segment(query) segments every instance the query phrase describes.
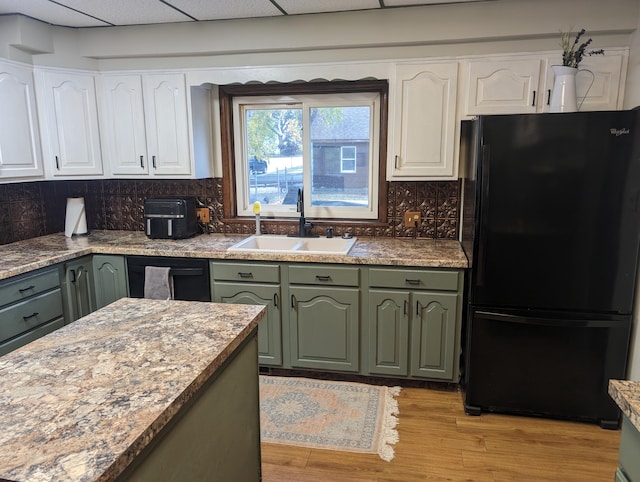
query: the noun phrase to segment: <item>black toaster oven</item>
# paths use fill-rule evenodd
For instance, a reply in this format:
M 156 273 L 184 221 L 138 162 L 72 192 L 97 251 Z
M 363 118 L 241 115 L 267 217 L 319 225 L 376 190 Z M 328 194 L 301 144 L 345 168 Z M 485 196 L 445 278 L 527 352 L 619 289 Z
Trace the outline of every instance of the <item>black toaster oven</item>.
M 182 239 L 190 237 L 198 233 L 197 207 L 199 204 L 195 197 L 166 197 L 164 198 L 154 198 L 146 199 L 144 203 L 144 211 L 145 233 L 149 238 L 160 239 Z

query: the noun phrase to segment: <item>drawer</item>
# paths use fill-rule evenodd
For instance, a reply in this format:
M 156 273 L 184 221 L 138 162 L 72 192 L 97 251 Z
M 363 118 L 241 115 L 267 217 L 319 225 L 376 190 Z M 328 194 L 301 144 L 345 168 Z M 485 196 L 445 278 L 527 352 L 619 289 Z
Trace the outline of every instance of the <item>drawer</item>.
M 289 284 L 304 284 L 319 285 L 342 286 L 359 286 L 359 277 L 360 269 L 356 267 L 348 267 L 330 266 L 318 264 L 311 264 L 302 266 L 298 265 L 288 266 L 289 280 Z
M 58 269 L 57 268 L 46 271 L 19 277 L 19 279 L 11 279 L 0 283 L 0 306 L 6 305 L 58 287 L 60 283 Z
M 0 341 L 4 341 L 22 333 L 35 328 L 55 318 L 62 316 L 63 312 L 61 291 L 58 287 L 58 289 L 36 296 L 24 301 L 0 310 Z
M 369 271 L 369 286 L 374 287 L 399 288 L 406 289 L 418 289 L 439 290 L 458 291 L 459 278 L 462 274 L 458 271 L 425 270 L 390 269 L 377 268 L 371 268 Z
M 239 263 L 225 263 L 211 262 L 212 275 L 214 280 L 237 281 L 253 282 L 276 283 L 280 283 L 280 276 L 279 265 L 275 264 Z
M 42 325 L 9 341 L 0 344 L 0 356 L 1 356 L 29 343 L 50 333 L 64 326 L 65 322 L 63 316 Z

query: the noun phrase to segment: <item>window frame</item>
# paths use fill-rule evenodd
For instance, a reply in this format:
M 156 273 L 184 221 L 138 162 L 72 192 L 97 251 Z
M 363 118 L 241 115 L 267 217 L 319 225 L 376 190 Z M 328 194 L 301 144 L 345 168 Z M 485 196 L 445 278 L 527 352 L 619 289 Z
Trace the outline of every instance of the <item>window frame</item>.
M 348 146 L 340 146 L 340 173 L 357 173 L 357 146 Z M 344 157 L 344 153 L 346 149 L 352 149 L 354 154 L 353 153 L 353 157 Z M 353 162 L 353 169 L 345 169 L 344 164 L 345 160 L 350 161 L 348 162 Z
M 235 122 L 233 101 L 235 97 L 303 95 L 308 94 L 330 94 L 376 92 L 380 97 L 379 104 L 380 108 L 379 117 L 377 155 L 377 164 L 375 157 L 372 161 L 378 170 L 377 191 L 377 219 L 325 218 L 316 218 L 313 222 L 333 221 L 332 224 L 357 224 L 374 225 L 387 224 L 386 195 L 386 176 L 388 101 L 388 82 L 384 80 L 363 80 L 359 81 L 334 81 L 228 85 L 219 87 L 221 130 L 223 213 L 225 222 L 245 222 L 251 216 L 239 215 L 236 194 L 236 143 L 243 140 L 236 141 L 234 127 Z M 291 222 L 296 220 L 289 217 L 268 217 L 269 220 L 287 221 Z

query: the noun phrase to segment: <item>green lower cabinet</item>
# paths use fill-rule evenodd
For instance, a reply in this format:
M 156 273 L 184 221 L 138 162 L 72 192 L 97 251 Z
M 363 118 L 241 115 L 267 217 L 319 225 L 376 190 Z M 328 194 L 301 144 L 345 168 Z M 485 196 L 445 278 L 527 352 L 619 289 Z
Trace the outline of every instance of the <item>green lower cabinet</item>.
M 93 276 L 92 256 L 87 256 L 64 263 L 64 288 L 66 309 L 65 316 L 67 323 L 74 321 L 96 310 L 95 292 Z
M 258 305 L 266 305 L 267 309 L 266 317 L 260 322 L 258 332 L 258 359 L 260 365 L 282 366 L 282 358 L 281 309 L 280 302 L 281 298 L 279 285 L 275 286 L 247 283 L 215 282 L 213 287 L 214 301 L 224 303 Z
M 295 368 L 305 368 L 359 372 L 359 290 L 350 288 L 331 288 L 316 286 L 289 286 L 289 291 L 290 300 L 289 319 L 289 328 L 291 359 L 291 366 Z
M 414 310 L 413 317 L 411 339 L 411 376 L 451 380 L 454 376 L 455 353 L 458 297 L 457 293 L 440 293 L 416 292 L 411 295 L 412 300 L 411 309 Z
M 369 328 L 370 332 L 369 343 L 369 373 L 396 376 L 407 376 L 409 372 L 408 358 L 409 352 L 409 293 L 380 290 L 369 290 Z
M 128 296 L 127 275 L 126 265 L 124 256 L 114 255 L 93 255 L 92 268 L 95 286 L 96 304 L 96 309 L 99 309 L 121 298 Z

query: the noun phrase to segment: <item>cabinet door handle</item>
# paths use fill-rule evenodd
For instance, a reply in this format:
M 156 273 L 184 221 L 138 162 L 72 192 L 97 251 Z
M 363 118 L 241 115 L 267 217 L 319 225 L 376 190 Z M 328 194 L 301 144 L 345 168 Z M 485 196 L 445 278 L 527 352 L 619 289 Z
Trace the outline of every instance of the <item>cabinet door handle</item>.
M 143 157 L 144 156 L 140 155 L 140 164 L 141 168 L 144 168 L 144 162 Z
M 291 298 L 291 308 L 295 309 L 296 300 L 294 295 L 292 293 Z
M 34 289 L 36 287 L 33 285 L 31 285 L 25 288 L 20 288 L 18 291 L 21 293 L 23 293 L 30 290 Z
M 24 316 L 23 315 L 23 320 L 26 321 L 27 321 L 32 318 L 36 317 L 40 314 L 37 312 L 35 312 L 30 315 Z
M 533 94 L 532 106 L 535 106 L 536 104 L 536 92 L 534 89 Z
M 276 293 L 274 293 L 273 299 L 274 303 L 274 307 L 277 308 L 278 308 L 279 302 L 278 294 Z
M 405 284 L 412 285 L 410 286 L 415 286 L 420 285 L 420 279 L 405 279 Z
M 252 279 L 253 277 L 253 276 L 252 272 L 238 272 L 239 277 L 241 278 L 248 279 L 246 278 Z
M 406 316 L 408 312 L 408 301 L 406 300 L 404 300 L 404 315 Z
M 420 303 L 418 300 L 416 303 L 416 315 L 419 316 L 420 314 Z
M 396 155 L 395 154 L 394 161 L 394 168 L 397 169 L 398 167 L 398 157 L 400 156 Z
M 547 104 L 548 105 L 550 105 L 551 89 L 548 89 Z
M 326 282 L 331 281 L 331 276 L 327 275 L 316 275 L 315 277 L 317 281 L 322 281 Z
M 57 156 L 55 156 L 56 169 L 59 170 L 60 170 L 59 159 L 59 157 Z
M 70 270 L 71 278 L 71 282 L 74 283 L 77 281 L 76 275 L 76 271 L 73 269 Z
M 156 155 L 152 156 L 152 165 L 155 170 L 156 166 L 156 156 L 154 156 Z

